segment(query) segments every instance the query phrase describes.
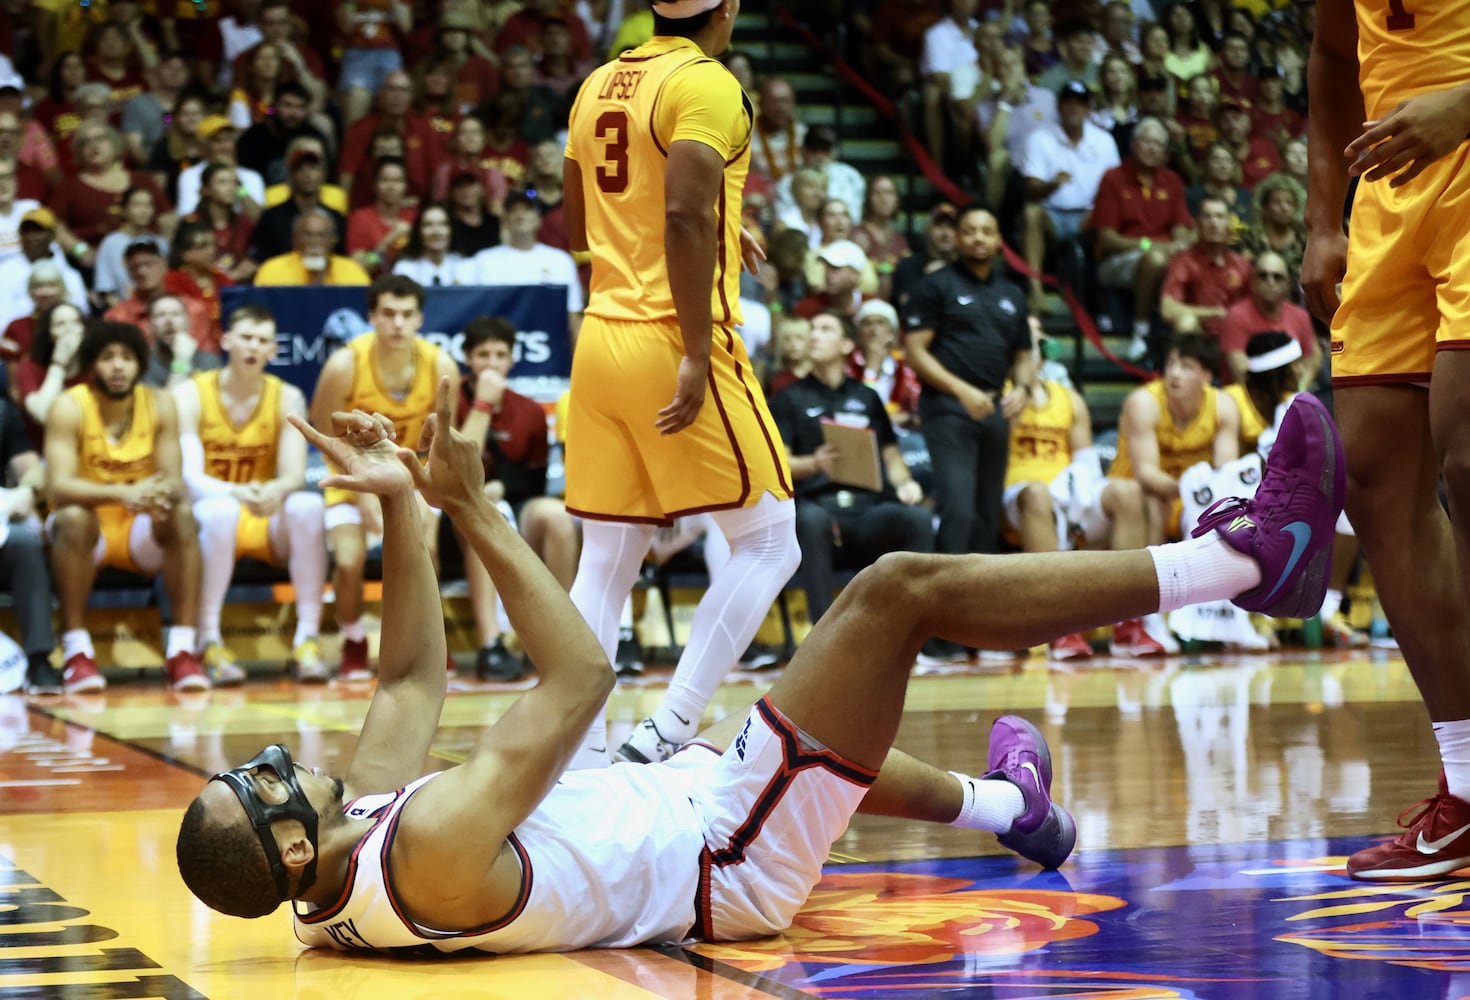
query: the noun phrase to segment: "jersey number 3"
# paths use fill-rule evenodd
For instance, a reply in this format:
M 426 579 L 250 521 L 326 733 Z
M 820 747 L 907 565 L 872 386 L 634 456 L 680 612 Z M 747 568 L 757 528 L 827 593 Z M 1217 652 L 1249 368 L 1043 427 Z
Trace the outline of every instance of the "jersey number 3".
M 604 163 L 596 168 L 597 185 L 603 193 L 620 194 L 626 191 L 629 183 L 628 168 L 628 114 L 623 110 L 610 110 L 601 114 L 596 121 L 595 137 L 606 144 L 604 151 Z
M 1386 24 L 1388 31 L 1406 31 L 1414 29 L 1415 17 L 1405 9 L 1403 0 L 1389 0 L 1389 12 Z

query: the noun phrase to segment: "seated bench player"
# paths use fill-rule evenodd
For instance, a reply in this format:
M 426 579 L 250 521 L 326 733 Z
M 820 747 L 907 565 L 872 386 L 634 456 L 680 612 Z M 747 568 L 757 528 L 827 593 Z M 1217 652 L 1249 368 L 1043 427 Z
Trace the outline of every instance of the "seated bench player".
M 747 714 L 730 715 L 661 763 L 565 771 L 615 683 L 608 657 L 555 578 L 484 496 L 480 446 L 452 428 L 453 382 L 444 379 L 429 426 L 428 467 L 390 440 L 390 422 L 361 412 L 334 417 L 332 438 L 297 423 L 343 472 L 327 482 L 380 494 L 384 521 L 384 627 L 378 684 L 345 777 L 303 767 L 279 744 L 209 781 L 183 816 L 176 851 L 181 876 L 197 898 L 223 913 L 257 918 L 291 901 L 297 937 L 310 947 L 417 954 L 465 950 L 510 953 L 761 937 L 784 930 L 818 881 L 830 848 L 857 811 L 998 832 L 1002 844 L 1046 868 L 1063 864 L 1076 840 L 1072 817 L 1051 799 L 1052 760 L 1038 729 L 1018 717 L 1004 716 L 991 727 L 986 773 L 976 777 L 942 770 L 893 748 L 911 668 L 922 643 L 933 634 L 972 647 L 1011 648 L 1197 601 L 1233 596 L 1243 606 L 1285 616 L 1320 603 L 1346 480 L 1341 443 L 1322 404 L 1299 396 L 1283 422 L 1269 469 L 1254 501 L 1226 504 L 1187 542 L 1143 550 L 999 556 L 891 553 L 857 576 L 804 642 L 785 672 Z M 447 690 L 441 609 L 432 565 L 423 547 L 414 487 L 451 517 L 488 568 L 540 676 L 481 736 L 465 764 L 423 774 Z M 1304 551 L 1283 527 L 1306 526 Z
M 171 389 L 177 410 L 184 477 L 192 499 L 202 558 L 199 629 L 205 667 L 215 685 L 241 683 L 246 675 L 221 639 L 220 616 L 237 561 L 242 555 L 275 565 L 287 565 L 296 598 L 297 622 L 290 668 L 299 681 L 318 682 L 328 679 L 318 642 L 327 564 L 322 494 L 306 490 L 306 442 L 286 421 L 287 414 L 306 415 L 302 391 L 264 370 L 276 349 L 274 315 L 259 305 L 244 305 L 230 314 L 220 343 L 228 356 L 225 368 L 199 373 Z
M 1104 478 L 1093 441 L 1090 413 L 1081 395 L 1067 385 L 1037 378 L 1024 409 L 1011 421 L 1010 446 L 1003 502 L 1007 527 L 1017 535 L 1024 552 L 1066 551 L 1074 546 L 1074 530 L 1087 547 L 1105 547 L 1117 550 L 1143 548 L 1147 543 L 1147 518 L 1143 490 L 1135 479 Z M 1109 652 L 1116 656 L 1138 657 L 1164 654 L 1169 649 L 1147 629 L 1143 619 L 1135 618 L 1115 624 Z M 1050 642 L 1050 657 L 1061 660 L 1091 656 L 1092 648 L 1083 635 L 1074 632 Z M 1166 632 L 1161 620 L 1154 631 Z
M 357 409 L 383 414 L 394 424 L 400 441 L 415 442 L 432 405 L 438 378 L 459 376 L 454 360 L 419 334 L 423 321 L 424 288 L 401 274 L 379 278 L 369 287 L 367 299 L 372 330 L 333 352 L 323 367 L 310 403 L 310 419 L 317 428 L 330 428 L 332 413 Z M 364 577 L 370 537 L 381 535 L 381 516 L 376 496 L 329 488 L 325 492 L 327 542 L 335 562 L 333 574 L 334 612 L 343 640 L 338 676 L 348 681 L 370 678 L 367 637 L 362 621 Z M 437 520 L 425 517 L 425 539 L 431 553 L 437 552 Z
M 141 329 L 126 322 L 90 321 L 76 355 L 87 380 L 64 391 L 51 406 L 45 428 L 46 481 L 50 510 L 46 526 L 51 543 L 52 572 L 63 621 L 64 685 L 68 693 L 105 688 L 87 628 L 87 604 L 99 566 L 162 576 L 175 623 L 168 631 L 165 654 L 167 680 L 176 691 L 206 690 L 210 684 L 195 652 L 200 557 L 195 526 L 182 477 L 176 413 L 171 396 L 139 382 L 149 350 Z

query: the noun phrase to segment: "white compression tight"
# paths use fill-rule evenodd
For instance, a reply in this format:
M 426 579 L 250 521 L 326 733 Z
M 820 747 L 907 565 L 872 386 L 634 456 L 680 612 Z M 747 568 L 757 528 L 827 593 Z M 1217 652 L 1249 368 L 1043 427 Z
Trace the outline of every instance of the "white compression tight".
M 268 531 L 272 553 L 278 558 L 284 557 L 297 598 L 297 626 L 292 646 L 319 634 L 327 566 L 322 496 L 312 492 L 298 492 L 288 495 L 281 510 L 270 519 Z M 236 538 L 241 506 L 235 498 L 221 494 L 197 500 L 192 508 L 198 527 L 203 567 L 201 575 L 199 633 L 200 644 L 219 642 L 222 607 L 236 565 Z
M 660 732 L 672 741 L 692 737 L 710 697 L 754 636 L 774 600 L 799 564 L 800 554 L 795 535 L 795 504 L 766 494 L 754 506 L 712 514 L 731 547 L 731 559 L 716 576 L 696 609 L 690 640 L 655 717 Z M 611 660 L 616 650 L 620 614 L 654 535 L 653 526 L 587 520 L 579 569 L 570 596 Z M 596 766 L 607 761 L 605 716 L 594 724 L 571 766 Z M 675 713 L 689 722 L 678 722 Z

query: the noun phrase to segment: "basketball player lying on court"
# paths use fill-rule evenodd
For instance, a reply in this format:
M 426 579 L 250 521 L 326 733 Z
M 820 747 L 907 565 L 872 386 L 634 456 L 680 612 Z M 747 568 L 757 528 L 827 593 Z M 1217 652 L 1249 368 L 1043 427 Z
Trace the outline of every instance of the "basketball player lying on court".
M 922 643 L 932 635 L 980 648 L 1022 648 L 1080 630 L 1204 600 L 1235 598 L 1243 607 L 1284 615 L 1311 614 L 1321 603 L 1344 483 L 1342 448 L 1327 413 L 1312 396 L 1299 396 L 1286 418 L 1256 498 L 1222 501 L 1201 520 L 1202 537 L 1146 550 L 999 556 L 887 555 L 857 577 L 805 641 L 781 678 L 748 714 L 718 723 L 664 763 L 563 772 L 615 682 L 607 657 L 555 578 L 482 495 L 479 447 L 452 429 L 452 396 L 446 379 L 424 434 L 428 466 L 391 440 L 391 423 L 359 412 L 333 415 L 334 438 L 290 419 L 343 472 L 326 482 L 381 495 L 384 527 L 382 655 L 378 686 L 345 778 L 297 765 L 279 744 L 208 782 L 183 819 L 177 847 L 180 874 L 199 899 L 224 913 L 255 918 L 293 900 L 296 935 L 307 945 L 343 949 L 475 949 L 503 953 L 758 937 L 785 929 L 820 877 L 825 857 L 856 811 L 995 831 L 1004 845 L 1046 868 L 1061 865 L 1076 843 L 1072 817 L 1051 800 L 1052 762 L 1039 730 L 1017 717 L 1001 717 L 991 728 L 987 772 L 978 778 L 941 770 L 892 748 L 911 667 Z M 423 774 L 446 691 L 439 591 L 419 527 L 414 487 L 449 515 L 487 566 L 540 677 L 485 733 L 466 764 Z

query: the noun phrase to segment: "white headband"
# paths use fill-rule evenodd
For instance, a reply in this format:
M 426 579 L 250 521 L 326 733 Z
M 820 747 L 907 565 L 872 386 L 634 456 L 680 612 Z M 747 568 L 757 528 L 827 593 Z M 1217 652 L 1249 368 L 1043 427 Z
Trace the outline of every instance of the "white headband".
M 1260 373 L 1272 371 L 1285 366 L 1303 357 L 1303 351 L 1297 340 L 1293 339 L 1287 343 L 1264 354 L 1247 357 L 1247 371 L 1251 373 Z
M 721 5 L 725 0 L 653 0 L 654 5 L 660 15 L 670 19 L 683 19 L 697 15 L 713 9 Z

